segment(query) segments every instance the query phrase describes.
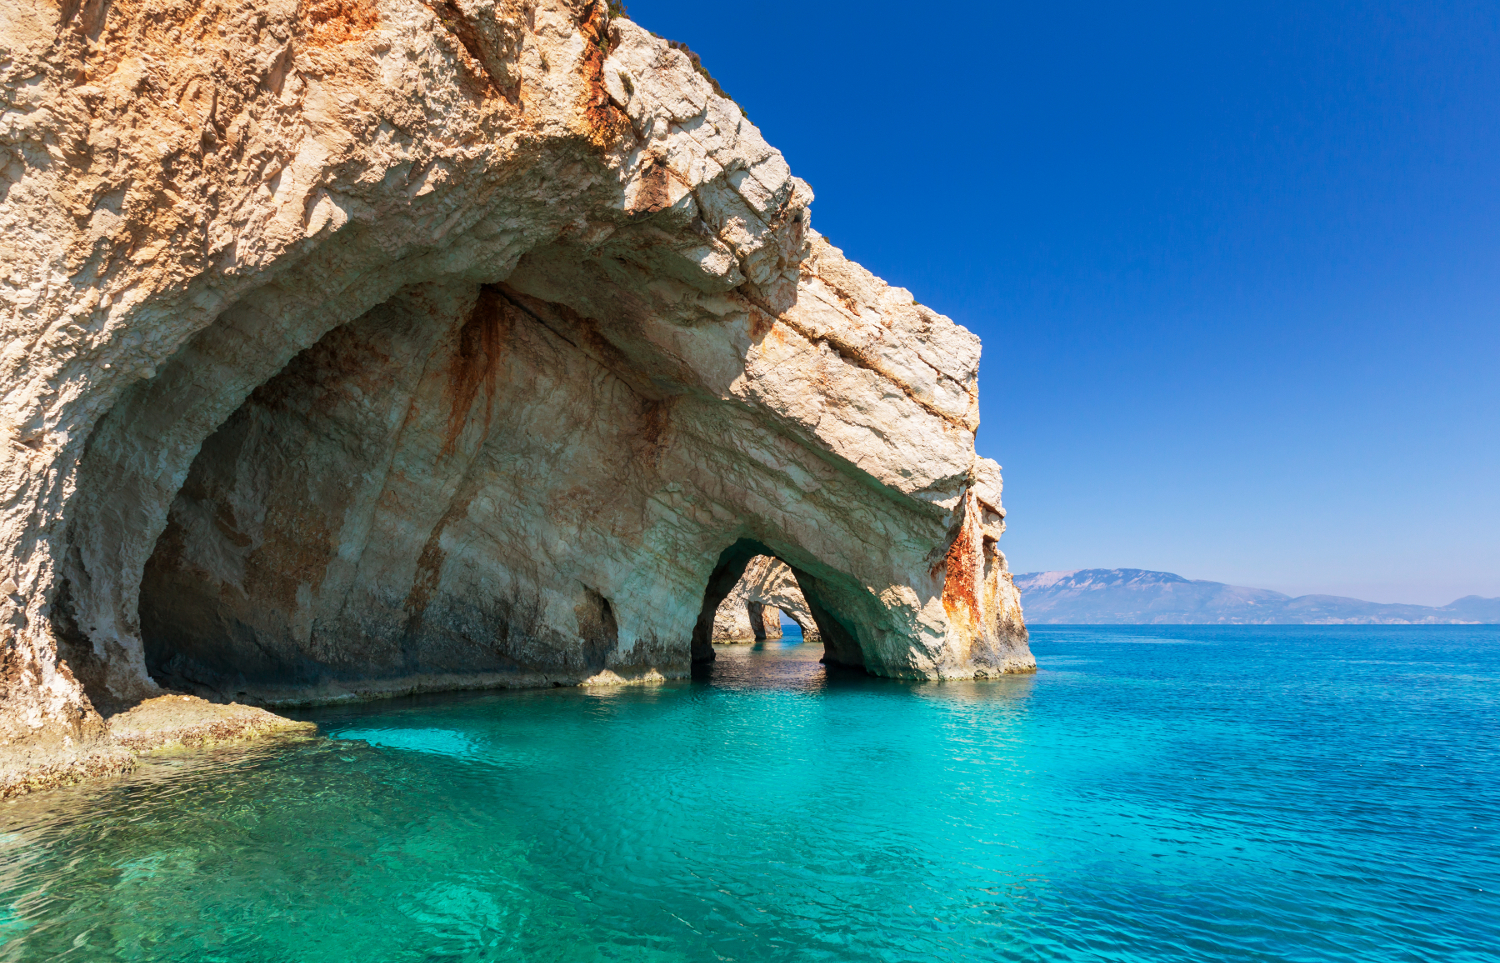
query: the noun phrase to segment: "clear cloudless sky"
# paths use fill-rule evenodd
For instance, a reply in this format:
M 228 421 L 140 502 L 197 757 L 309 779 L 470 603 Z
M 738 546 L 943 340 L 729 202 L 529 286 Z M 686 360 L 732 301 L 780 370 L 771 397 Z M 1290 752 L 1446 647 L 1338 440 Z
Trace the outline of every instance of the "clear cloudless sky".
M 939 3 L 629 0 L 629 14 L 648 30 L 687 43 L 816 194 L 812 224 L 851 257 L 983 337 L 979 450 L 1005 466 L 1006 550 L 1013 572 L 1131 566 L 1286 591 L 1441 605 L 1467 593 L 1500 597 L 1500 2 L 1321 2 Z

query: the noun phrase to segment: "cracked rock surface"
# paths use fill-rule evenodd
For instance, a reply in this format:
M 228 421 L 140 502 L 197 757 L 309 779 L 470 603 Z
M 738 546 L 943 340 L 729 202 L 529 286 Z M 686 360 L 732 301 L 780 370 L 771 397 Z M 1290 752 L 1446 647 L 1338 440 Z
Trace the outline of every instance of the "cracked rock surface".
M 272 705 L 463 686 L 642 682 L 685 676 L 692 658 L 710 658 L 713 614 L 756 555 L 787 563 L 831 659 L 903 679 L 973 678 L 1034 669 L 1017 596 L 997 544 L 1004 527 L 998 465 L 976 455 L 978 338 L 847 259 L 809 226 L 810 192 L 731 100 L 718 96 L 685 54 L 593 0 L 278 0 L 21 4 L 0 18 L 0 542 L 0 746 L 34 759 L 108 742 L 102 716 L 172 689 Z

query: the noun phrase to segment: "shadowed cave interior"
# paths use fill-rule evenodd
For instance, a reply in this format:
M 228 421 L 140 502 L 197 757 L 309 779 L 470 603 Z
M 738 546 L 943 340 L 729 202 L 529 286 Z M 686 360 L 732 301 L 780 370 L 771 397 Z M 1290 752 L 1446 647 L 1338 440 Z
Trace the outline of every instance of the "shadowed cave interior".
M 622 375 L 605 352 L 588 350 L 587 319 L 506 286 L 420 284 L 327 334 L 259 387 L 204 441 L 177 495 L 142 576 L 138 610 L 146 670 L 162 686 L 215 698 L 278 703 L 370 680 L 421 680 L 428 688 L 579 682 L 611 671 L 626 679 L 649 672 L 683 678 L 690 664 L 713 660 L 713 614 L 757 554 L 788 561 L 825 646 L 825 662 L 863 667 L 857 620 L 839 610 L 864 591 L 854 581 L 835 587 L 792 561 L 799 556 L 743 532 L 780 534 L 727 502 L 724 485 L 770 484 L 761 466 L 711 451 L 725 471 L 703 481 L 697 421 L 724 426 L 723 404 L 662 392 L 656 384 Z M 692 503 L 676 514 L 661 510 L 663 488 Z M 713 524 L 684 521 L 712 511 Z M 725 541 L 706 581 L 701 573 Z
M 824 643 L 824 662 L 852 667 L 864 667 L 863 656 L 852 628 L 841 622 L 822 598 L 823 591 L 816 579 L 780 558 L 771 550 L 751 539 L 740 539 L 721 554 L 704 592 L 704 601 L 693 633 L 692 652 L 695 664 L 714 660 L 713 637 L 716 614 L 746 575 L 747 566 L 759 556 L 765 556 L 787 565 L 791 570 L 814 622 L 814 627 L 802 626 L 805 632 L 810 628 L 815 635 L 810 638 Z M 764 634 L 758 622 L 760 606 L 750 602 L 750 623 L 755 632 L 755 641 L 764 641 Z

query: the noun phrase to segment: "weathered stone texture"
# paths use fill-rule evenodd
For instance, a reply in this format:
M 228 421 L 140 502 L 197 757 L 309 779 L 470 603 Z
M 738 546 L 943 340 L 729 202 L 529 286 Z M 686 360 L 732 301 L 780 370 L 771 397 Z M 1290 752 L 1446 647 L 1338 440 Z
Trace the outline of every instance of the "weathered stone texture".
M 978 677 L 1032 668 L 1018 601 L 996 543 L 1003 528 L 998 467 L 976 455 L 978 338 L 859 268 L 809 228 L 810 192 L 732 102 L 716 95 L 683 54 L 593 0 L 357 0 L 154 2 L 14 4 L 0 20 L 0 436 L 0 688 L 0 745 L 69 748 L 103 739 L 99 714 L 159 693 L 158 682 L 269 701 L 476 684 L 646 680 L 684 675 L 691 655 L 709 656 L 712 615 L 753 555 L 774 554 L 794 570 L 831 658 L 904 678 Z

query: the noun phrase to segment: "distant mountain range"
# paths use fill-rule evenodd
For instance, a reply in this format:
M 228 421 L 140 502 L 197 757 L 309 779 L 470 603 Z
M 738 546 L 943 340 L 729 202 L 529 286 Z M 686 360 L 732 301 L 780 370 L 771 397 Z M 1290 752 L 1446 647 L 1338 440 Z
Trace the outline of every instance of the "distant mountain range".
M 1065 572 L 1032 573 L 1015 576 L 1027 622 L 1038 624 L 1450 624 L 1500 623 L 1500 598 L 1464 597 L 1444 607 L 1376 603 L 1329 595 L 1290 596 L 1273 591 L 1184 578 L 1175 574 L 1135 569 L 1088 569 Z

